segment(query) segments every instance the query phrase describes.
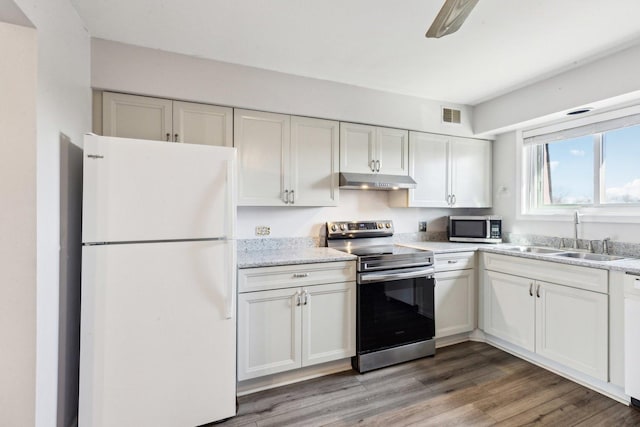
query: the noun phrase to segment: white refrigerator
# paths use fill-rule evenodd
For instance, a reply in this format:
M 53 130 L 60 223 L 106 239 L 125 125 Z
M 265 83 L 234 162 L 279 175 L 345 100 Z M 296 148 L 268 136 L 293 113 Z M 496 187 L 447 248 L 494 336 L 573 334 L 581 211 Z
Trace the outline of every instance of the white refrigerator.
M 80 427 L 163 426 L 197 426 L 233 416 L 236 412 L 236 311 L 235 179 L 236 156 L 233 148 L 183 144 L 87 135 L 84 141 L 83 223 L 79 421 Z

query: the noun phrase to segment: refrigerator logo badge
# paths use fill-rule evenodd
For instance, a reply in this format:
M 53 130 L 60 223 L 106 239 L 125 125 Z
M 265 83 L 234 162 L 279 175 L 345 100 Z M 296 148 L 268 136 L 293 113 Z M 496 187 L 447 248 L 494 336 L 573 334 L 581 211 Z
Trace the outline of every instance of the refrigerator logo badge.
M 105 157 L 102 155 L 88 154 L 90 155 L 87 155 L 88 158 L 97 159 L 102 159 Z

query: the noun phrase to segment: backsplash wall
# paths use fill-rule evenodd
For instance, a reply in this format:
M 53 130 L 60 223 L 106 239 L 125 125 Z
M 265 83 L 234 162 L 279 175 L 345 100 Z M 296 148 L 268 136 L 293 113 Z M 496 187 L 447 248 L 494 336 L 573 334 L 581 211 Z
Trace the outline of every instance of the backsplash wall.
M 338 220 L 366 220 L 389 219 L 393 221 L 396 233 L 413 233 L 418 232 L 418 221 L 428 221 L 428 231 L 437 231 L 444 232 L 446 228 L 446 216 L 454 214 L 476 214 L 481 215 L 489 213 L 490 209 L 448 209 L 426 208 L 391 208 L 388 203 L 389 191 L 341 190 L 340 194 L 339 207 L 238 207 L 237 224 L 237 239 L 307 237 L 319 237 L 326 222 Z M 255 231 L 256 226 L 265 226 L 270 227 L 270 236 L 256 236 Z

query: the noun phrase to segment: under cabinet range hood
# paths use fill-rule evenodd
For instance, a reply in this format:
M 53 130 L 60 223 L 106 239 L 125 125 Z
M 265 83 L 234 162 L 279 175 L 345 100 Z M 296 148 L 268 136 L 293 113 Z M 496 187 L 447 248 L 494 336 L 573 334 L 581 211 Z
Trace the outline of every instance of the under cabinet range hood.
M 359 173 L 341 172 L 339 175 L 339 186 L 343 189 L 361 189 L 382 190 L 415 189 L 417 184 L 410 176 L 404 175 L 397 175 L 373 174 Z

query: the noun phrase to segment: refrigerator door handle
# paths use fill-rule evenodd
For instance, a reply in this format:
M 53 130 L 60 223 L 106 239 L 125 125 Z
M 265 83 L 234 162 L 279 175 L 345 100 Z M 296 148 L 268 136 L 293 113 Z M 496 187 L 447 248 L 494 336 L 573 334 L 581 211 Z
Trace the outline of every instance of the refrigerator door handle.
M 229 239 L 235 239 L 235 205 L 236 207 L 235 199 L 236 195 L 235 178 L 235 170 L 233 161 L 226 161 L 226 167 L 227 175 L 226 179 L 227 183 L 226 190 L 227 191 L 226 198 L 225 238 Z
M 236 256 L 236 252 L 235 241 L 228 241 L 227 243 L 228 257 L 231 262 L 230 264 L 231 266 L 228 270 L 228 283 L 229 293 L 226 300 L 227 302 L 225 309 L 225 319 L 234 319 L 234 310 L 236 303 L 236 296 L 237 292 L 236 285 L 237 279 Z

